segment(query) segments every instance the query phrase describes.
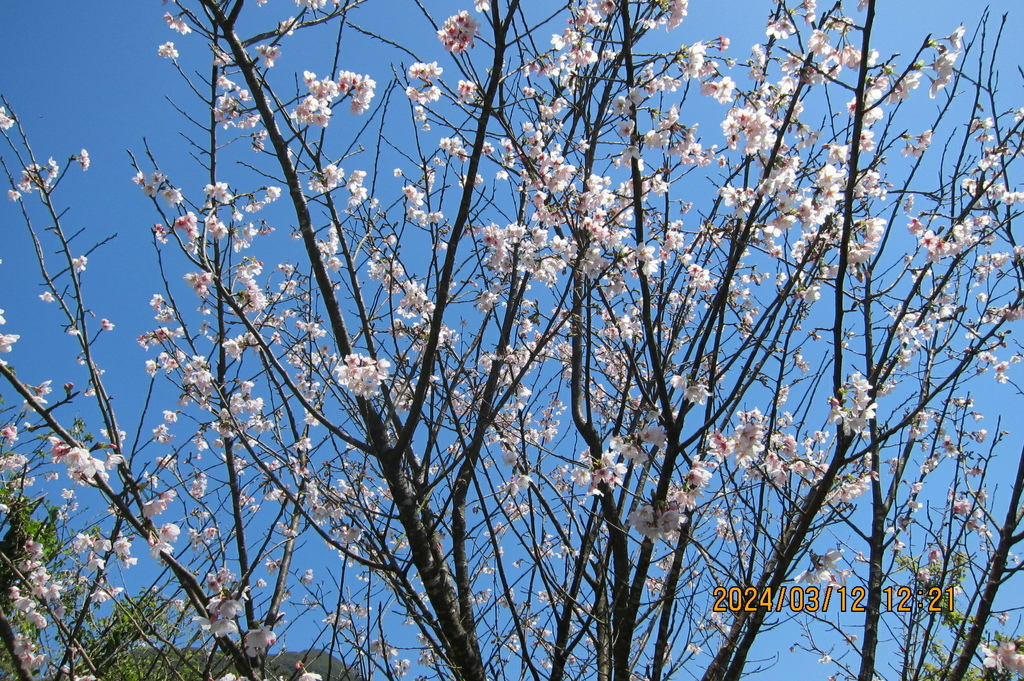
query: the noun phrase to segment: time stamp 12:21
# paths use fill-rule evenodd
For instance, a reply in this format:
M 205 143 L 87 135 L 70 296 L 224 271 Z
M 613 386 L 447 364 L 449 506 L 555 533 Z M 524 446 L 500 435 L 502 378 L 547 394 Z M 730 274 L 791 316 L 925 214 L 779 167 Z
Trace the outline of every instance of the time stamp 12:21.
M 843 612 L 865 612 L 867 604 L 867 591 L 862 585 L 849 588 L 842 586 L 833 586 L 822 588 L 815 586 L 784 586 L 774 590 L 769 587 L 715 587 L 711 593 L 714 599 L 713 612 L 754 612 L 760 610 L 771 612 L 823 612 L 837 606 Z M 881 588 L 881 601 L 879 608 L 886 611 L 907 613 L 922 609 L 928 612 L 947 612 L 953 610 L 955 589 L 934 587 L 915 589 L 907 586 L 891 587 Z

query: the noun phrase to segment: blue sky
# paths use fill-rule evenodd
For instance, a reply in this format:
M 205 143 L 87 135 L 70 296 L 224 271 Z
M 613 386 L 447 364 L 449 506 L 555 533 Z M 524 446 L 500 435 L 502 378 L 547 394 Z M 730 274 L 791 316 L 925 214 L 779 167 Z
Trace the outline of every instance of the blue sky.
M 147 144 L 165 172 L 192 172 L 181 132 L 189 126 L 170 103 L 194 110 L 195 101 L 170 61 L 156 56 L 157 45 L 173 40 L 182 52 L 180 63 L 185 70 L 207 67 L 207 50 L 195 33 L 183 37 L 168 28 L 162 17 L 170 7 L 158 1 L 34 2 L 8 0 L 0 5 L 0 63 L 7 66 L 0 75 L 0 91 L 22 119 L 37 156 L 62 162 L 83 147 L 89 150 L 93 165 L 87 173 L 70 173 L 58 194 L 71 225 L 87 227 L 92 241 L 117 233 L 117 242 L 90 256 L 89 287 L 97 312 L 118 324 L 117 360 L 108 364 L 109 381 L 132 380 L 148 354 L 131 341 L 152 323 L 147 301 L 159 288 L 152 279 L 154 258 L 150 229 L 156 217 L 149 202 L 129 180 L 134 174 L 129 151 L 143 162 Z M 879 5 L 875 34 L 880 51 L 912 54 L 927 35 L 946 36 L 963 22 L 970 36 L 985 6 L 978 2 L 883 0 Z M 764 19 L 771 3 L 748 0 L 691 0 L 689 17 L 665 41 L 689 43 L 724 35 L 732 39 L 731 54 L 742 59 L 764 36 Z M 42 323 L 57 311 L 39 302 L 34 263 L 11 259 L 7 254 L 29 246 L 17 204 L 0 200 L 0 276 L 6 285 L 0 305 L 12 320 L 20 310 Z M 415 51 L 437 49 L 420 13 L 403 11 L 399 0 L 375 0 L 360 7 L 357 19 L 369 28 L 408 21 L 409 44 Z M 406 54 L 372 52 L 380 46 L 350 33 L 340 67 L 372 75 L 382 85 L 392 76 L 386 60 L 410 60 Z M 1004 102 L 1023 89 L 1016 65 L 1024 62 L 1024 50 L 1012 37 L 1024 34 L 1024 10 L 1010 15 L 999 60 L 1003 67 Z M 33 356 L 20 359 L 23 367 L 51 368 L 69 356 L 73 340 L 53 333 L 33 338 Z M 289 43 L 277 71 L 328 70 L 332 55 L 306 52 L 295 42 Z M 262 11 L 274 10 L 273 19 L 296 10 L 291 0 L 272 0 Z M 990 4 L 993 19 L 1020 6 L 1018 0 L 999 0 Z M 702 132 L 710 143 L 722 143 L 713 122 Z M 721 117 L 725 107 L 712 105 L 711 117 Z M 184 190 L 198 190 L 204 183 L 196 180 Z
M 166 98 L 188 107 L 191 99 L 170 61 L 157 57 L 156 46 L 172 40 L 183 50 L 204 51 L 197 35 L 183 37 L 169 30 L 161 17 L 168 8 L 158 1 L 40 2 L 6 0 L 0 7 L 0 92 L 20 115 L 38 156 L 63 160 L 85 147 L 94 161 L 88 173 L 71 172 L 59 196 L 70 209 L 69 223 L 88 227 L 87 242 L 118 233 L 117 243 L 90 256 L 89 286 L 102 316 L 110 316 L 118 325 L 118 336 L 110 341 L 108 370 L 114 385 L 138 378 L 144 360 L 149 357 L 132 340 L 152 323 L 147 300 L 159 288 L 153 281 L 153 254 L 149 229 L 154 220 L 153 209 L 129 180 L 134 173 L 127 150 L 142 158 L 146 140 L 163 166 L 187 165 L 185 141 L 176 133 L 187 125 Z M 882 51 L 912 53 L 928 33 L 945 37 L 963 22 L 970 33 L 984 7 L 979 3 L 957 1 L 881 0 L 877 25 L 878 45 Z M 35 264 L 9 256 L 28 246 L 17 205 L 0 195 L 0 307 L 7 310 L 8 320 L 32 318 L 34 328 L 46 323 L 55 310 L 40 304 L 34 282 Z M 746 56 L 746 47 L 762 40 L 767 3 L 750 0 L 691 0 L 690 15 L 673 40 L 690 43 L 720 35 L 731 37 L 736 57 Z M 66 352 L 72 341 L 56 333 L 33 335 L 30 352 L 19 355 L 18 364 L 27 370 L 50 371 L 65 362 L 67 371 L 76 371 Z M 1007 38 L 1001 52 L 1006 100 L 1019 99 L 1023 84 L 1014 67 L 1024 60 L 1021 45 Z M 390 71 L 369 52 L 356 50 L 344 59 L 341 67 L 368 73 L 384 83 Z M 367 23 L 405 20 L 396 0 L 383 0 L 365 5 Z M 279 66 L 290 71 L 316 70 L 312 56 L 290 46 Z M 1023 10 L 1009 21 L 1006 36 L 1024 36 Z M 1019 1 L 1003 0 L 991 4 L 993 15 L 1020 7 Z M 206 62 L 188 55 L 181 62 L 189 68 Z M 289 0 L 270 0 L 281 9 L 294 7 Z M 410 34 L 419 35 L 422 25 L 410 24 Z M 196 191 L 202 183 L 197 179 L 189 189 Z
M 205 65 L 205 50 L 196 34 L 183 37 L 168 29 L 161 16 L 171 8 L 156 0 L 80 2 L 8 0 L 0 4 L 0 91 L 22 118 L 38 156 L 62 160 L 86 147 L 94 161 L 89 173 L 69 178 L 60 195 L 76 225 L 87 225 L 98 234 L 118 233 L 117 252 L 139 253 L 139 257 L 127 259 L 98 252 L 91 283 L 118 302 L 120 322 L 131 319 L 143 324 L 151 289 L 124 285 L 144 278 L 152 270 L 149 230 L 155 216 L 130 179 L 134 173 L 127 151 L 143 156 L 145 139 L 162 165 L 173 168 L 185 146 L 178 133 L 186 124 L 167 99 L 188 107 L 193 100 L 170 62 L 155 55 L 158 44 L 173 40 L 184 53 L 181 62 L 186 69 Z M 912 53 L 927 34 L 946 36 L 960 23 L 974 28 L 986 4 L 960 1 L 881 0 L 876 30 L 881 51 Z M 763 39 L 763 24 L 770 4 L 754 0 L 691 0 L 689 17 L 670 40 L 689 43 L 722 35 L 732 38 L 734 56 L 743 57 L 748 46 Z M 1024 10 L 1011 15 L 1001 53 L 1006 95 L 1023 87 L 1015 66 L 1024 61 L 1021 45 L 1011 37 L 1024 34 Z M 375 0 L 359 9 L 366 25 L 409 21 L 409 36 L 427 35 L 420 15 L 402 11 L 397 0 Z M 391 72 L 361 45 L 343 54 L 343 68 L 370 73 L 383 84 Z M 26 303 L 38 292 L 22 289 L 23 269 L 32 265 L 7 259 L 0 272 L 8 287 L 4 304 L 13 309 L 11 295 Z M 16 206 L 5 200 L 0 203 L 0 227 L 4 240 L 25 238 Z M 330 59 L 328 55 L 304 55 L 290 43 L 279 67 L 300 72 Z M 989 4 L 993 17 L 1020 7 L 1018 0 L 998 0 Z M 266 7 L 282 14 L 295 10 L 291 1 L 274 0 Z M 0 261 L 7 248 L 0 244 Z M 32 311 L 44 314 L 37 303 Z

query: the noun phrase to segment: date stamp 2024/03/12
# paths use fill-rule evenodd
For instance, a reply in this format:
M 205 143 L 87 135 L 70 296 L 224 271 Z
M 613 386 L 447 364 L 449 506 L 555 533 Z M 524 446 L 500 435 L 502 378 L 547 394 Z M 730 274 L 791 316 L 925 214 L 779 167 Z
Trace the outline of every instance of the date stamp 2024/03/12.
M 815 586 L 784 586 L 775 589 L 750 586 L 715 587 L 711 593 L 714 599 L 713 612 L 754 612 L 762 609 L 771 612 L 824 612 L 837 605 L 841 612 L 865 612 L 867 604 L 867 590 L 861 586 L 833 586 L 822 588 Z M 922 609 L 928 612 L 948 612 L 954 609 L 955 588 L 924 587 L 916 589 L 907 586 L 891 587 L 882 588 L 880 608 L 886 611 L 907 613 Z

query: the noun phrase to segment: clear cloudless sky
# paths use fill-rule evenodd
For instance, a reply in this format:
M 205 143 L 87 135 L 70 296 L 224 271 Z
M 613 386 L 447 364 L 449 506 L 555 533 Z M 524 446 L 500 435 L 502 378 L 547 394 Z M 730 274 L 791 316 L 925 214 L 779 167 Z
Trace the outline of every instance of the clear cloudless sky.
M 96 240 L 117 232 L 117 244 L 90 256 L 90 288 L 117 308 L 101 311 L 134 338 L 151 319 L 146 303 L 156 288 L 141 283 L 152 273 L 153 255 L 149 228 L 156 219 L 151 206 L 130 180 L 134 173 L 127 150 L 142 158 L 147 142 L 163 167 L 187 163 L 185 141 L 178 133 L 189 125 L 174 109 L 168 99 L 194 111 L 194 100 L 169 60 L 156 56 L 157 45 L 173 40 L 181 50 L 206 50 L 197 34 L 182 36 L 166 27 L 162 14 L 176 8 L 156 0 L 104 0 L 96 3 L 59 0 L 1 0 L 0 13 L 0 91 L 22 119 L 38 157 L 53 157 L 62 163 L 81 148 L 87 148 L 94 162 L 86 175 L 69 176 L 59 192 L 62 205 L 73 207 L 67 218 L 75 226 L 86 226 Z M 879 0 L 876 29 L 880 51 L 912 53 L 927 35 L 946 36 L 962 23 L 972 29 L 987 5 L 969 0 Z M 762 0 L 691 0 L 689 17 L 667 40 L 689 43 L 722 35 L 732 38 L 732 56 L 745 58 L 749 46 L 764 39 L 764 22 L 772 3 Z M 4 282 L 0 308 L 10 311 L 30 302 L 33 315 L 45 315 L 55 311 L 41 309 L 34 283 L 35 263 L 11 260 L 10 253 L 28 245 L 18 206 L 0 196 L 0 281 Z M 1024 55 L 1016 37 L 1024 34 L 1024 4 L 1018 0 L 996 0 L 988 5 L 994 17 L 1009 11 L 1010 19 L 1001 51 L 1006 95 L 1023 90 L 1016 68 Z M 294 43 L 286 43 L 280 70 L 328 72 L 330 61 L 305 58 Z M 418 13 L 401 11 L 402 0 L 369 0 L 358 10 L 362 18 L 378 12 L 392 25 Z M 342 67 L 366 73 L 385 83 L 391 70 L 357 49 Z M 39 340 L 35 351 L 47 364 L 70 340 Z M 295 10 L 292 0 L 269 0 L 279 12 Z M 409 24 L 410 41 L 422 41 L 423 26 Z M 178 182 L 188 194 L 206 183 L 198 178 L 190 184 Z M 711 143 L 721 143 L 713 129 L 703 130 Z M 18 332 L 8 323 L 7 333 Z
M 44 160 L 52 156 L 62 164 L 80 149 L 88 149 L 94 163 L 88 173 L 71 173 L 59 189 L 60 204 L 73 209 L 66 217 L 69 227 L 87 227 L 82 246 L 117 233 L 115 243 L 90 255 L 88 294 L 98 313 L 116 323 L 124 352 L 107 364 L 109 382 L 132 381 L 149 354 L 129 341 L 153 324 L 147 301 L 159 289 L 152 280 L 154 260 L 150 228 L 156 217 L 152 207 L 130 180 L 134 173 L 128 150 L 142 161 L 147 143 L 162 167 L 187 194 L 201 189 L 206 179 L 174 173 L 176 166 L 194 172 L 181 131 L 190 125 L 173 109 L 172 101 L 194 112 L 195 100 L 169 60 L 156 56 L 157 46 L 171 40 L 179 47 L 186 70 L 207 63 L 193 58 L 207 49 L 195 33 L 183 37 L 167 28 L 162 16 L 175 7 L 156 0 L 103 0 L 97 3 L 60 0 L 0 0 L 0 91 L 23 121 L 37 156 Z M 913 54 L 927 35 L 947 36 L 960 24 L 967 25 L 969 38 L 987 4 L 970 0 L 879 0 L 876 33 L 879 51 Z M 19 207 L 0 194 L 0 309 L 8 310 L 6 333 L 23 333 L 25 326 L 13 323 L 24 314 L 37 323 L 56 319 L 56 308 L 39 303 L 35 262 L 10 257 L 29 246 Z M 731 55 L 744 59 L 750 46 L 763 40 L 765 19 L 773 4 L 765 0 L 691 0 L 688 18 L 678 30 L 666 36 L 666 49 L 722 35 L 732 39 Z M 1010 13 L 1000 56 L 1003 73 L 1003 102 L 1024 102 L 1021 76 L 1015 71 L 1024 58 L 1019 36 L 1024 35 L 1024 1 L 995 0 L 988 5 L 994 18 Z M 359 7 L 358 21 L 387 27 L 388 35 L 405 32 L 417 50 L 429 34 L 418 11 L 402 8 L 413 0 L 370 0 Z M 50 371 L 75 355 L 72 339 L 52 333 L 32 336 L 32 357 L 19 357 L 22 369 L 35 365 Z M 330 55 L 304 54 L 301 41 L 286 42 L 277 69 L 300 74 L 305 68 L 323 74 L 330 70 Z M 368 74 L 384 84 L 392 69 L 365 49 L 365 41 L 343 53 L 342 67 Z M 469 0 L 433 0 L 427 4 L 438 9 L 471 7 Z M 274 16 L 297 9 L 291 0 L 270 0 L 267 9 L 276 9 Z M 701 126 L 709 144 L 722 144 L 716 128 Z
M 147 301 L 159 288 L 152 278 L 154 258 L 149 230 L 155 218 L 152 207 L 130 180 L 134 173 L 127 150 L 142 158 L 146 140 L 162 164 L 187 164 L 185 141 L 177 134 L 189 124 L 174 110 L 167 98 L 192 108 L 194 101 L 170 61 L 156 56 L 157 45 L 172 40 L 183 50 L 206 50 L 198 35 L 181 36 L 169 30 L 161 16 L 174 8 L 155 0 L 0 0 L 0 91 L 21 119 L 41 160 L 52 156 L 61 163 L 84 147 L 93 159 L 89 173 L 70 172 L 58 195 L 62 206 L 70 206 L 67 226 L 86 227 L 89 245 L 117 232 L 116 244 L 90 255 L 88 285 L 94 308 L 117 324 L 119 355 L 106 355 L 109 378 L 121 404 L 140 396 L 118 394 L 117 386 L 138 386 L 144 360 L 150 357 L 132 340 L 153 324 Z M 38 301 L 36 262 L 15 257 L 30 251 L 19 207 L 6 199 L 6 185 L 0 198 L 0 308 L 8 311 L 5 332 L 22 334 L 17 361 L 20 369 L 39 372 L 38 380 L 63 380 L 60 366 L 74 371 L 72 342 L 51 328 L 40 334 L 40 325 L 57 320 L 56 310 Z M 987 4 L 970 0 L 878 0 L 877 47 L 883 52 L 913 53 L 927 35 L 946 36 L 965 23 L 969 38 Z M 690 43 L 723 35 L 731 38 L 734 57 L 745 58 L 749 46 L 764 39 L 765 17 L 773 4 L 765 0 L 691 0 L 689 16 L 681 29 L 665 40 Z M 995 0 L 990 5 L 995 30 L 1000 13 L 1011 12 L 1001 51 L 1003 102 L 1024 104 L 1024 83 L 1016 67 L 1024 61 L 1024 1 Z M 326 75 L 330 62 L 308 63 L 295 45 L 287 43 L 278 68 L 294 72 L 309 69 Z M 368 0 L 359 11 L 365 15 L 382 11 L 390 22 L 403 21 L 402 0 Z M 342 65 L 385 82 L 390 76 L 390 68 L 362 54 L 351 57 L 365 65 Z M 198 192 L 206 179 L 195 177 L 175 181 L 187 191 Z M 792 644 L 795 635 L 779 633 L 780 651 Z M 269 0 L 273 6 L 295 8 L 292 0 Z M 722 144 L 714 129 L 703 131 L 711 143 Z M 817 678 L 823 668 L 805 670 Z M 818 0 L 823 9 L 832 0 Z M 774 672 L 788 673 L 781 664 Z M 470 9 L 471 0 L 459 3 Z

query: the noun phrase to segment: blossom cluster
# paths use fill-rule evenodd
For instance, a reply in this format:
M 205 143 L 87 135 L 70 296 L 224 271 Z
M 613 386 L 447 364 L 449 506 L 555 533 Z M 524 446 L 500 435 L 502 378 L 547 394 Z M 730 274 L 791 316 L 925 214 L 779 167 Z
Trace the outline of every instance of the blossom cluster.
M 183 202 L 184 198 L 180 190 L 173 186 L 168 180 L 167 176 L 158 171 L 147 174 L 140 171 L 132 178 L 132 182 L 140 186 L 141 191 L 148 197 L 153 198 L 159 195 L 165 202 L 169 206 L 174 206 Z
M 249 108 L 249 102 L 251 102 L 251 95 L 248 90 L 238 85 L 222 74 L 217 80 L 217 88 L 223 91 L 216 100 L 213 110 L 215 120 L 225 128 L 233 126 L 242 129 L 255 127 L 260 121 L 259 114 Z
M 812 564 L 811 568 L 799 574 L 795 579 L 797 583 L 836 585 L 841 585 L 848 571 L 838 570 L 838 563 L 842 558 L 843 551 L 839 549 L 833 549 L 820 556 L 811 551 Z
M 667 54 L 631 53 L 636 69 L 622 70 L 626 37 L 612 0 L 589 0 L 564 6 L 560 19 L 568 19 L 536 55 L 530 39 L 508 53 L 492 124 L 471 132 L 498 76 L 470 62 L 481 25 L 465 10 L 445 20 L 436 35 L 464 76 L 482 81 L 443 82 L 439 62 L 416 62 L 403 70 L 415 121 L 443 126 L 442 135 L 416 135 L 417 149 L 402 149 L 391 129 L 394 111 L 382 116 L 378 136 L 356 132 L 348 152 L 292 128 L 282 139 L 273 125 L 248 137 L 291 147 L 284 180 L 310 200 L 266 211 L 262 227 L 244 217 L 281 196 L 280 188 L 245 189 L 244 173 L 200 180 L 190 201 L 160 172 L 139 172 L 134 181 L 173 212 L 153 229 L 187 264 L 152 298 L 159 327 L 138 338 L 160 353 L 145 363 L 150 377 L 163 370 L 178 392 L 141 431 L 155 457 L 133 456 L 128 466 L 111 444 L 88 449 L 51 438 L 52 463 L 65 465 L 74 483 L 137 483 L 122 504 L 151 557 L 189 568 L 229 558 L 221 550 L 228 531 L 218 515 L 229 484 L 241 545 L 266 516 L 311 518 L 343 562 L 440 566 L 453 557 L 454 543 L 480 553 L 481 575 L 503 558 L 499 548 L 515 531 L 530 557 L 507 558 L 514 585 L 575 551 L 575 532 L 561 532 L 594 502 L 594 522 L 628 528 L 645 542 L 671 541 L 687 522 L 704 542 L 734 542 L 708 549 L 724 569 L 770 565 L 776 529 L 827 471 L 834 485 L 815 498 L 825 506 L 849 504 L 881 483 L 868 458 L 830 456 L 836 445 L 865 434 L 889 385 L 875 386 L 856 372 L 834 396 L 829 380 L 809 375 L 813 367 L 875 357 L 855 346 L 860 315 L 833 328 L 855 330 L 836 348 L 825 331 L 831 310 L 811 307 L 823 296 L 873 308 L 872 331 L 892 353 L 891 379 L 942 373 L 929 350 L 942 344 L 948 358 L 1005 380 L 1011 362 L 993 340 L 984 352 L 972 335 L 963 351 L 940 334 L 945 324 L 981 337 L 986 327 L 1024 318 L 1024 303 L 1011 282 L 1024 248 L 983 249 L 1004 236 L 995 212 L 954 216 L 918 209 L 908 235 L 887 232 L 897 212 L 929 195 L 904 188 L 884 215 L 876 210 L 897 187 L 890 166 L 911 166 L 943 129 L 903 135 L 871 129 L 919 86 L 930 68 L 933 94 L 951 80 L 960 36 L 931 44 L 937 55 L 931 68 L 915 65 L 902 74 L 845 35 L 860 29 L 834 18 L 815 20 L 815 0 L 774 15 L 747 63 L 751 87 L 726 53 L 730 41 L 702 40 Z M 275 99 L 267 71 L 282 57 L 278 43 L 329 0 L 295 0 L 303 12 L 241 46 L 262 60 L 252 92 L 230 81 L 227 54 L 215 55 L 221 69 L 208 105 L 222 127 L 251 128 L 261 123 L 253 99 L 286 108 L 295 126 L 327 126 L 342 96 L 363 114 L 374 99 L 376 82 L 347 71 L 325 80 L 306 70 L 305 93 Z M 214 638 L 234 637 L 250 657 L 265 654 L 278 640 L 272 621 L 238 617 L 266 599 L 267 583 L 246 566 L 241 582 L 224 567 L 207 577 L 208 596 L 196 601 L 196 625 Z M 374 409 L 408 411 L 417 380 L 430 381 L 423 408 L 408 422 L 410 491 L 381 478 L 372 457 L 344 457 L 322 469 L 324 453 L 343 430 L 357 443 Z M 1003 171 L 1012 132 L 983 112 L 967 131 L 983 147 L 948 190 L 1009 205 L 1024 201 Z M 277 595 L 290 588 L 305 592 L 309 609 L 323 608 L 312 572 L 287 561 L 299 529 L 275 518 L 251 546 L 250 565 L 265 566 Z M 472 487 L 465 502 L 494 520 L 485 534 L 453 532 L 444 494 L 459 485 L 454 472 L 475 459 L 505 481 L 498 495 Z M 987 431 L 942 432 L 950 419 L 921 410 L 908 418 L 913 457 L 932 419 L 936 434 L 922 476 L 945 454 L 965 462 Z M 823 131 L 808 126 L 802 107 L 812 86 L 844 91 L 845 79 L 864 63 L 865 99 L 829 113 L 842 122 Z M 135 561 L 129 537 L 82 532 L 70 544 L 98 580 L 116 556 L 126 568 Z M 21 619 L 41 628 L 62 586 L 28 562 L 19 567 L 39 589 L 10 593 Z M 340 607 L 324 614 L 333 633 L 384 659 L 399 656 L 383 628 L 371 635 L 353 620 L 372 616 Z M 248 257 L 231 256 L 268 231 L 267 224 L 297 224 L 279 211 L 298 210 L 301 228 L 293 234 L 313 259 L 274 246 Z M 941 512 L 959 519 L 982 541 L 988 529 L 982 493 L 959 487 Z M 370 199 L 369 186 L 387 197 L 387 179 L 350 167 L 355 154 L 374 164 L 394 151 L 417 167 L 408 174 L 396 169 L 389 200 Z M 840 584 L 850 571 L 840 569 L 841 549 L 811 556 L 797 583 Z M 675 28 L 689 12 L 687 0 L 665 0 L 635 20 L 639 37 L 658 25 Z M 711 146 L 687 117 L 698 92 L 725 119 Z M 407 542 L 405 504 L 433 523 L 429 560 L 411 560 L 424 542 Z M 526 590 L 515 586 L 498 596 L 479 580 L 470 596 L 477 604 L 497 603 L 517 618 Z M 28 166 L 21 177 L 24 191 L 50 190 L 61 175 L 55 161 Z M 1013 643 L 985 648 L 986 666 L 1016 671 L 1020 657 Z M 646 587 L 654 594 L 665 587 L 671 558 L 652 560 Z M 963 264 L 977 313 L 966 325 L 956 268 Z M 194 291 L 198 318 L 168 305 L 177 288 Z M 164 17 L 181 34 L 204 29 L 202 15 Z M 584 582 L 565 613 L 570 627 L 593 586 Z M 690 204 L 687 187 L 717 182 L 704 203 Z M 28 456 L 0 456 L 0 475 L 29 465 Z M 351 338 L 325 319 L 325 308 L 354 322 Z M 71 273 L 97 265 L 65 248 Z M 36 425 L 0 428 L 10 446 Z M 594 556 L 607 554 L 609 534 L 593 531 Z M 583 430 L 586 449 L 575 462 L 564 457 Z M 424 665 L 445 645 L 421 640 Z M 565 594 L 542 594 L 557 618 Z M 180 525 L 154 520 L 183 505 Z M 0 353 L 9 353 L 19 336 L 0 334 Z M 851 140 L 848 116 L 859 116 L 865 129 Z M 827 418 L 847 437 L 813 429 Z M 573 403 L 573 421 L 562 427 L 556 415 Z M 852 221 L 843 216 L 846 198 L 857 200 Z M 892 456 L 893 442 L 877 444 L 878 457 Z M 406 674 L 409 660 L 394 660 L 396 675 Z M 0 107 L 0 129 L 15 124 Z M 49 382 L 33 388 L 41 405 Z M 36 649 L 20 644 L 30 667 Z M 783 407 L 792 391 L 796 417 Z M 476 11 L 490 11 L 488 0 L 475 0 Z M 178 56 L 172 42 L 160 54 Z
M 327 127 L 332 114 L 332 102 L 339 97 L 349 96 L 350 102 L 350 111 L 354 116 L 366 111 L 375 95 L 376 82 L 368 76 L 346 71 L 339 72 L 337 80 L 325 79 L 318 79 L 315 73 L 304 71 L 304 81 L 310 94 L 301 102 L 291 115 L 299 124 Z
M 388 378 L 387 369 L 391 366 L 389 361 L 381 359 L 377 360 L 363 355 L 355 354 L 349 354 L 334 370 L 334 374 L 339 383 L 353 392 L 356 396 L 367 399 L 378 393 L 381 383 Z
M 993 644 L 981 645 L 981 651 L 984 656 L 983 664 L 986 669 L 1024 674 L 1024 654 L 1017 652 L 1017 642 L 1006 640 Z
M 627 516 L 627 524 L 649 539 L 656 541 L 678 530 L 685 520 L 685 516 L 681 515 L 679 505 L 675 502 L 670 502 L 655 505 L 646 503 L 639 506 Z
M 169 28 L 176 31 L 182 35 L 186 35 L 192 32 L 192 30 L 184 20 L 182 15 L 175 16 L 167 12 L 163 17 Z
M 420 86 L 409 85 L 406 89 L 406 94 L 409 99 L 420 105 L 438 101 L 441 95 L 441 89 L 431 81 L 439 77 L 443 72 L 436 62 L 428 63 L 417 62 L 410 66 L 407 72 L 408 78 L 420 81 Z
M 37 190 L 47 193 L 51 188 L 53 183 L 60 174 L 60 165 L 51 157 L 45 166 L 37 163 L 30 164 L 22 171 L 20 180 L 17 184 L 17 192 L 27 194 Z M 13 194 L 10 198 L 16 198 Z
M 223 637 L 240 633 L 235 619 L 243 610 L 243 605 L 240 599 L 217 597 L 208 602 L 206 617 L 195 617 L 194 619 L 204 631 L 209 631 L 214 637 Z
M 842 395 L 829 398 L 830 412 L 829 423 L 840 423 L 845 434 L 866 436 L 868 426 L 870 421 L 875 418 L 877 406 L 872 397 L 873 386 L 857 371 L 849 377 Z
M 107 471 L 112 470 L 124 462 L 123 457 L 112 450 L 105 460 L 95 457 L 91 451 L 79 446 L 71 446 L 56 437 L 52 436 L 48 439 L 50 446 L 50 451 L 53 463 L 62 463 L 66 466 L 69 477 L 73 480 L 92 485 L 97 480 L 105 481 L 109 479 L 109 475 Z
M 447 19 L 437 34 L 445 49 L 454 53 L 460 53 L 474 46 L 474 39 L 479 30 L 479 24 L 467 11 L 463 10 Z
M 20 334 L 6 334 L 0 333 L 0 353 L 8 353 L 12 351 L 12 347 L 20 338 Z M 0 308 L 0 325 L 5 324 L 6 320 L 3 315 L 3 310 Z
M 30 589 L 26 592 L 18 586 L 11 586 L 8 593 L 15 611 L 25 617 L 26 621 L 38 629 L 45 628 L 48 624 L 44 613 L 39 610 L 40 605 L 44 605 L 44 609 L 59 617 L 65 613 L 65 607 L 61 600 L 61 596 L 67 585 L 61 581 L 54 579 L 45 565 L 42 543 L 32 540 L 26 540 L 23 546 L 24 558 L 15 565 L 19 571 L 26 576 Z

